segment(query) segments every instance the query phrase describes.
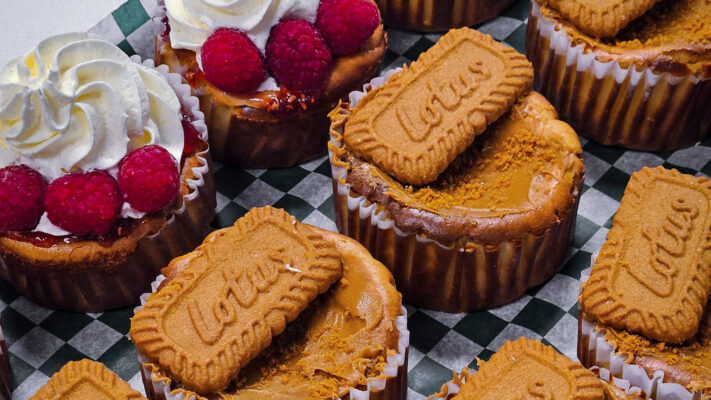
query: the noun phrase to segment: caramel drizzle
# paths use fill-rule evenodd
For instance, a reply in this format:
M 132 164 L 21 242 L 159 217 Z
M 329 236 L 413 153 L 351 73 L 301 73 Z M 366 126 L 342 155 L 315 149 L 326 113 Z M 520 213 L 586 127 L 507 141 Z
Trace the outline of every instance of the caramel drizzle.
M 424 140 L 431 134 L 432 130 L 442 123 L 443 111 L 453 111 L 461 105 L 463 99 L 469 97 L 479 89 L 481 82 L 492 78 L 492 72 L 484 69 L 482 61 L 477 61 L 467 67 L 468 71 L 473 74 L 471 78 L 460 72 L 453 80 L 439 84 L 434 83 L 431 79 L 427 81 L 427 87 L 430 93 L 425 103 L 421 106 L 418 114 L 420 121 L 426 125 L 423 129 L 418 129 L 408 114 L 406 104 L 401 104 L 396 107 L 396 114 L 402 128 L 413 141 L 420 142 Z M 456 124 L 461 134 L 474 130 L 468 118 L 464 118 Z
M 642 231 L 643 237 L 648 240 L 651 248 L 651 253 L 649 264 L 656 274 L 658 274 L 661 280 L 655 279 L 651 281 L 642 276 L 632 265 L 627 264 L 623 265 L 632 277 L 659 297 L 670 297 L 674 290 L 674 277 L 678 275 L 679 271 L 677 259 L 683 257 L 686 253 L 686 244 L 690 238 L 693 227 L 693 221 L 699 214 L 698 208 L 687 204 L 683 198 L 678 198 L 672 202 L 671 206 L 673 211 L 667 215 L 661 227 L 655 231 L 651 231 L 646 226 Z M 672 243 L 668 242 L 671 237 Z
M 188 313 L 194 329 L 204 344 L 211 345 L 217 342 L 223 335 L 224 329 L 234 323 L 237 319 L 238 306 L 245 308 L 251 307 L 258 297 L 259 293 L 266 292 L 278 279 L 280 274 L 299 271 L 290 267 L 290 263 L 284 247 L 272 251 L 267 257 L 273 262 L 262 263 L 243 271 L 235 271 L 230 268 L 223 269 L 222 274 L 226 283 L 217 299 L 210 308 L 215 323 L 205 321 L 205 314 L 200 309 L 195 299 L 190 298 L 187 302 Z

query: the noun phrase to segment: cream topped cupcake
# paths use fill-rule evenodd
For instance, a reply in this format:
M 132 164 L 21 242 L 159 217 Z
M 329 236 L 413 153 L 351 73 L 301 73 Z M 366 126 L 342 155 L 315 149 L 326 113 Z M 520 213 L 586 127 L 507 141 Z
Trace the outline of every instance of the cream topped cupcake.
M 163 227 L 177 225 L 187 217 L 192 234 L 160 244 L 167 260 L 182 253 L 201 239 L 214 209 L 214 188 L 203 179 L 210 176 L 205 127 L 195 99 L 177 76 L 153 67 L 153 63 L 130 58 L 117 47 L 97 37 L 84 33 L 71 33 L 48 38 L 26 54 L 0 68 L 0 237 L 1 275 L 32 300 L 47 306 L 74 310 L 93 311 L 132 304 L 164 262 L 160 256 L 143 254 L 146 239 L 159 244 Z M 185 213 L 188 200 L 199 204 L 199 217 Z M 204 199 L 198 199 L 198 192 L 204 192 Z
M 200 101 L 210 133 L 213 155 L 221 161 L 245 167 L 258 168 L 293 165 L 325 154 L 329 123 L 326 114 L 351 91 L 357 89 L 378 73 L 386 49 L 387 37 L 381 24 L 377 6 L 371 0 L 282 0 L 254 1 L 167 0 L 158 5 L 163 13 L 156 28 L 156 60 L 184 77 Z

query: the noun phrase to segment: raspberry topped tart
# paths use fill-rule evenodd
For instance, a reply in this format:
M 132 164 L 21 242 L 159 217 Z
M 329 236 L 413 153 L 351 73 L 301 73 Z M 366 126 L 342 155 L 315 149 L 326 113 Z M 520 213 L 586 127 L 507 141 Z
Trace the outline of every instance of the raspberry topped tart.
M 94 312 L 134 304 L 158 271 L 171 259 L 188 251 L 201 241 L 214 212 L 215 196 L 212 180 L 206 130 L 197 101 L 176 74 L 170 74 L 166 67 L 154 68 L 152 62 L 128 57 L 117 47 L 97 37 L 83 33 L 71 33 L 47 38 L 31 51 L 0 68 L 0 275 L 31 300 L 48 307 L 75 311 Z
M 156 61 L 181 74 L 198 98 L 209 130 L 212 153 L 217 160 L 244 167 L 257 168 L 289 166 L 326 154 L 329 124 L 327 114 L 340 100 L 378 74 L 387 43 L 387 36 L 381 24 L 378 8 L 371 0 L 280 0 L 237 2 L 215 2 L 207 0 L 164 0 L 158 5 L 163 14 L 156 26 Z

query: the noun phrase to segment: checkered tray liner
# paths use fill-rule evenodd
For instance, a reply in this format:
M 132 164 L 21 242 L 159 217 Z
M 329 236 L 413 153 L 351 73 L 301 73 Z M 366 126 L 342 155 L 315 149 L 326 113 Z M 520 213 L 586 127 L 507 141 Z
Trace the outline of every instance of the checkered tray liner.
M 586 173 L 574 240 L 562 269 L 548 282 L 531 290 L 521 299 L 498 309 L 466 314 L 447 314 L 408 307 L 411 342 L 408 370 L 408 400 L 420 400 L 437 391 L 452 376 L 451 369 L 476 368 L 476 357 L 487 360 L 505 341 L 523 336 L 542 340 L 575 359 L 577 323 L 577 304 L 580 271 L 590 266 L 590 255 L 600 249 L 631 173 L 645 166 L 661 165 L 699 176 L 711 176 L 711 138 L 692 148 L 666 153 L 647 153 L 602 146 L 582 139 Z M 143 392 L 135 349 L 127 337 L 132 309 L 124 309 L 97 314 L 76 314 L 44 309 L 23 298 L 7 283 L 0 281 L 0 309 L 4 332 L 9 348 L 13 375 L 14 399 L 27 399 L 68 361 L 87 357 L 104 363 L 139 391 Z M 229 226 L 252 207 L 270 205 L 283 208 L 304 222 L 335 231 L 329 161 L 324 157 L 296 167 L 283 169 L 248 170 L 217 164 L 215 170 L 217 193 L 217 215 L 213 223 L 214 228 Z M 153 27 L 151 19 L 155 12 L 155 0 L 129 0 L 91 30 L 116 44 L 127 53 L 153 58 Z M 520 0 L 496 19 L 476 27 L 523 52 L 529 1 Z M 408 63 L 430 47 L 441 36 L 436 34 L 423 35 L 389 28 L 389 45 L 384 64 L 386 69 Z

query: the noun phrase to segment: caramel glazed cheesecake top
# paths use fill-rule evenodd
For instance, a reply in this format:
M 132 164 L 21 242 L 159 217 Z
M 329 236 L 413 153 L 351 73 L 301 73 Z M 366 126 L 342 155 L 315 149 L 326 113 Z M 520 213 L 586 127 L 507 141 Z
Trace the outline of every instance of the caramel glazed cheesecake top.
M 567 3 L 590 2 L 590 0 L 535 0 L 540 7 L 543 16 L 556 22 L 556 29 L 564 29 L 571 39 L 573 46 L 582 45 L 586 52 L 594 54 L 596 59 L 602 61 L 617 61 L 624 67 L 630 65 L 650 67 L 656 73 L 668 72 L 677 75 L 693 74 L 704 78 L 711 77 L 711 0 L 664 0 L 656 2 L 653 7 L 637 18 L 633 18 L 613 36 L 602 38 L 586 33 L 586 27 L 579 25 L 585 23 L 571 18 L 563 17 L 564 7 Z M 620 1 L 607 0 L 603 3 L 620 3 Z M 626 3 L 634 3 L 640 1 L 629 1 Z
M 579 140 L 573 129 L 558 119 L 554 108 L 538 93 L 530 92 L 515 103 L 510 111 L 491 126 L 432 183 L 421 187 L 403 185 L 376 166 L 355 156 L 344 146 L 334 154 L 340 163 L 348 166 L 347 182 L 355 192 L 367 197 L 371 202 L 383 205 L 398 228 L 447 244 L 472 241 L 492 245 L 509 240 L 519 240 L 527 233 L 542 234 L 551 226 L 565 217 L 572 207 L 584 170 Z

